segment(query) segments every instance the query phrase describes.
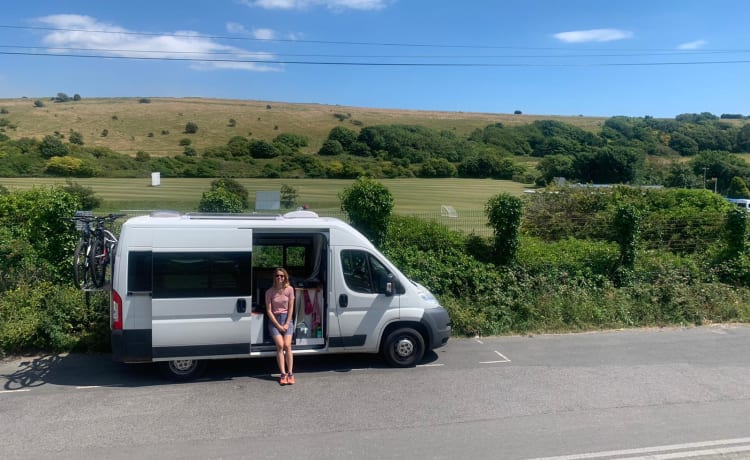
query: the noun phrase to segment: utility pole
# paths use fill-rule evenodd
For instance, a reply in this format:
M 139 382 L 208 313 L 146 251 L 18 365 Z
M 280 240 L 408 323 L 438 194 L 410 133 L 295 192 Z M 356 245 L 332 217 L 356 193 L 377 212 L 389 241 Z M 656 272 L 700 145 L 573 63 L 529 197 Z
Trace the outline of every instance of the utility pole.
M 703 187 L 705 190 L 706 186 L 706 177 L 707 167 L 703 167 Z

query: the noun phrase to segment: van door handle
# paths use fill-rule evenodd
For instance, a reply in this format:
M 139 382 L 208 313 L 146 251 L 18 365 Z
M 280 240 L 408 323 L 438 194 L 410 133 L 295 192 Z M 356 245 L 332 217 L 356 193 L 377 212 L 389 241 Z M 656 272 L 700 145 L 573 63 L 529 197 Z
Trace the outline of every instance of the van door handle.
M 340 294 L 339 299 L 339 306 L 342 308 L 346 308 L 348 305 L 348 298 L 346 294 Z
M 247 308 L 247 304 L 245 299 L 238 299 L 236 303 L 236 309 L 238 313 L 245 313 Z

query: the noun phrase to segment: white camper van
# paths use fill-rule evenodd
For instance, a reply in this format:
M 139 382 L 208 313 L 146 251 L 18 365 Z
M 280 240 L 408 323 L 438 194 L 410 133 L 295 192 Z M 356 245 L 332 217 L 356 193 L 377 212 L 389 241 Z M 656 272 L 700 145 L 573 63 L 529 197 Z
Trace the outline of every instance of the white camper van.
M 264 294 L 271 285 L 275 267 L 285 267 L 295 289 L 295 330 L 293 348 L 296 355 L 351 352 L 381 353 L 389 364 L 400 367 L 413 366 L 421 360 L 425 352 L 447 344 L 451 330 L 449 315 L 426 288 L 408 279 L 394 266 L 359 232 L 338 218 L 322 218 L 312 211 L 294 211 L 281 216 L 155 213 L 129 219 L 123 224 L 112 269 L 111 333 L 114 359 L 123 362 L 160 362 L 166 374 L 174 379 L 187 380 L 197 377 L 210 359 L 276 356 L 275 345 L 267 333 Z
M 736 198 L 727 198 L 727 201 L 744 210 L 750 212 L 750 199 Z

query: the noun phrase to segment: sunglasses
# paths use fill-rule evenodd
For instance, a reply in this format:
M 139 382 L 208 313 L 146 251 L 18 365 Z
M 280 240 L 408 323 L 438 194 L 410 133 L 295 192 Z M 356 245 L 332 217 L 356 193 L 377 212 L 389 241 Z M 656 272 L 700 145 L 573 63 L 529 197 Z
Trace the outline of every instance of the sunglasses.
M 278 278 L 286 278 L 285 275 L 281 274 L 276 274 L 275 276 Z

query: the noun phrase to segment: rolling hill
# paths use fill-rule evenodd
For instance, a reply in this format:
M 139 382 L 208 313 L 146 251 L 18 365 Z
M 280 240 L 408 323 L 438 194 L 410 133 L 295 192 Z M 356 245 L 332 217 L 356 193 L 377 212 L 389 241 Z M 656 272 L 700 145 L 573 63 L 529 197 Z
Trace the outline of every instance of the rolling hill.
M 539 119 L 559 120 L 589 130 L 598 130 L 606 118 L 457 112 L 447 112 L 366 108 L 304 103 L 285 103 L 260 101 L 192 98 L 94 98 L 58 103 L 49 98 L 38 98 L 44 103 L 44 107 L 34 107 L 35 98 L 0 99 L 1 119 L 7 119 L 5 134 L 14 139 L 26 137 L 41 139 L 45 136 L 57 132 L 65 136 L 75 131 L 82 135 L 85 145 L 107 147 L 117 152 L 133 155 L 138 151 L 144 151 L 155 157 L 176 155 L 183 152 L 182 139 L 189 138 L 193 147 L 198 150 L 212 146 L 222 145 L 235 135 L 270 141 L 280 133 L 304 134 L 309 140 L 309 144 L 303 152 L 317 152 L 331 129 L 340 125 L 355 129 L 359 127 L 383 124 L 412 124 L 439 130 L 450 130 L 461 136 L 467 135 L 475 129 L 500 122 L 506 125 L 526 124 Z M 185 126 L 189 121 L 199 126 L 196 134 L 185 134 Z

